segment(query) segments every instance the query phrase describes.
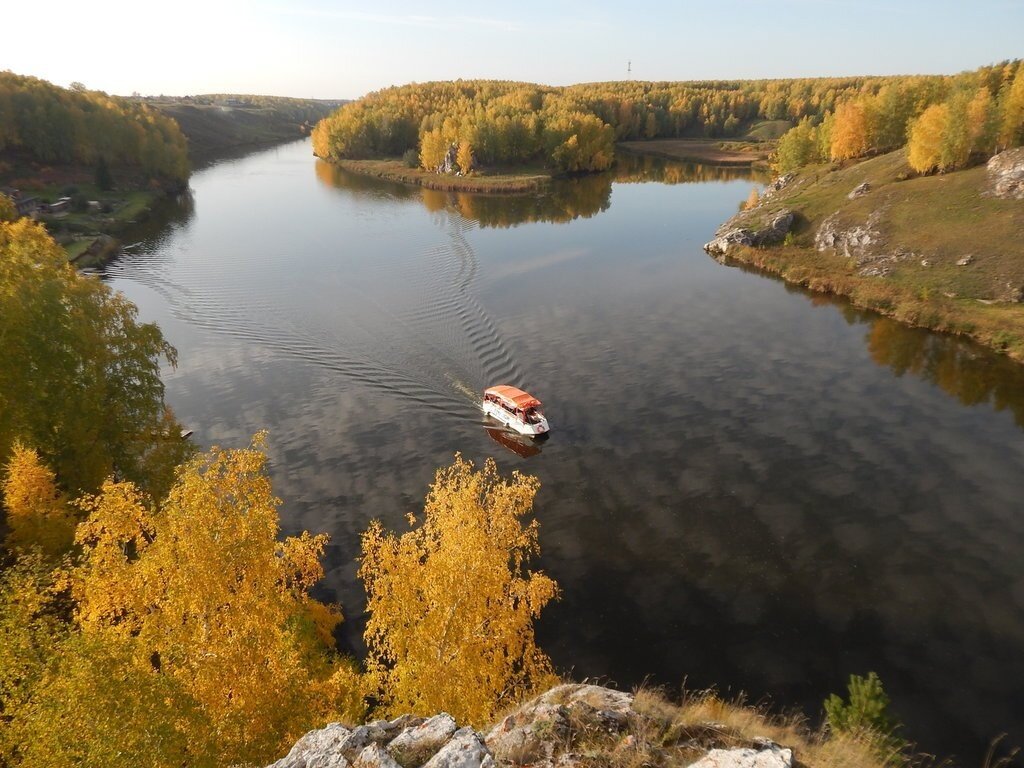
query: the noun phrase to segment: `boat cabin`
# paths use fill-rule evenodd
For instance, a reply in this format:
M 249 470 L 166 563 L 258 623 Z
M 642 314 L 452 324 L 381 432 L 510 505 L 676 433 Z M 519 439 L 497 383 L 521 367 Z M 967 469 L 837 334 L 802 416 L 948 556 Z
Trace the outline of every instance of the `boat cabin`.
M 548 425 L 542 410 L 542 403 L 530 394 L 512 386 L 500 385 L 485 389 L 483 399 L 483 408 L 485 412 L 524 434 L 539 434 L 548 431 Z

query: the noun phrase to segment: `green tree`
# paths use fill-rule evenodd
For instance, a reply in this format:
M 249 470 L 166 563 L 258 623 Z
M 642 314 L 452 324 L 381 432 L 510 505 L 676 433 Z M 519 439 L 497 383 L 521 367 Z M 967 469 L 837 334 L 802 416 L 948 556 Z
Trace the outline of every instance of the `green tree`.
M 15 220 L 19 217 L 15 203 L 10 198 L 3 194 L 0 194 L 0 222 L 10 222 Z
M 39 224 L 23 218 L 13 223 L 0 223 L 0 385 L 0 462 L 7 462 L 16 439 L 37 449 L 63 488 L 73 493 L 96 489 L 113 471 L 140 484 L 159 497 L 169 488 L 174 469 L 192 450 L 179 436 L 180 428 L 163 403 L 163 385 L 159 376 L 161 360 L 173 364 L 176 354 L 155 325 L 138 323 L 136 306 L 95 278 L 82 275 L 67 263 L 66 255 Z
M 534 642 L 533 622 L 545 605 L 557 596 L 557 585 L 542 573 L 527 570 L 527 561 L 539 552 L 536 520 L 524 527 L 520 519 L 530 511 L 539 483 L 533 478 L 515 472 L 510 480 L 501 479 L 491 459 L 480 472 L 457 455 L 453 465 L 438 471 L 426 501 L 422 524 L 399 537 L 388 533 L 375 521 L 363 536 L 360 574 L 367 592 L 369 618 L 365 632 L 368 654 L 366 663 L 370 680 L 387 712 L 450 713 L 458 720 L 482 726 L 498 711 L 553 680 L 550 662 Z
M 900 725 L 889 713 L 890 700 L 883 688 L 882 683 L 876 673 L 870 671 L 866 677 L 850 675 L 847 689 L 848 699 L 844 701 L 839 695 L 833 694 L 824 702 L 827 724 L 830 730 L 837 734 L 846 734 L 861 738 L 871 744 L 880 757 L 887 760 L 897 757 L 907 747 L 907 743 L 895 734 Z
M 97 163 L 95 173 L 95 184 L 101 190 L 108 191 L 113 189 L 114 185 L 113 179 L 111 174 L 105 157 L 101 155 Z

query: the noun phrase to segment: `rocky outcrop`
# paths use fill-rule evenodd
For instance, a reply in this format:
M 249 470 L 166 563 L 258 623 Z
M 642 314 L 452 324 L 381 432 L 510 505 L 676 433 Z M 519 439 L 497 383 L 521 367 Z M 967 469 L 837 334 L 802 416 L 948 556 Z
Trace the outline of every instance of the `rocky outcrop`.
M 853 261 L 860 275 L 865 276 L 883 277 L 889 274 L 895 264 L 912 259 L 921 261 L 921 255 L 901 247 L 888 247 L 880 229 L 883 211 L 877 210 L 871 213 L 863 224 L 844 225 L 841 221 L 839 212 L 833 214 L 824 220 L 815 234 L 815 248 L 820 252 L 833 251 L 837 256 Z M 926 260 L 921 262 L 922 266 L 931 266 Z
M 703 246 L 705 251 L 716 258 L 727 256 L 730 249 L 735 246 L 758 247 L 782 243 L 795 222 L 795 214 L 789 210 L 784 210 L 762 216 L 759 227 L 731 227 L 732 221 L 718 231 L 715 238 Z
M 995 155 L 989 160 L 986 167 L 989 181 L 989 191 L 993 196 L 1006 199 L 1024 199 L 1024 147 L 1017 147 Z
M 696 762 L 691 764 L 690 768 L 793 768 L 793 757 L 792 750 L 783 748 L 771 742 L 765 741 L 753 748 L 719 749 L 712 749 L 702 758 Z
M 567 685 L 555 687 L 502 720 L 487 734 L 486 742 L 496 758 L 503 763 L 521 765 L 555 761 L 557 747 L 568 742 L 572 733 L 583 730 L 610 733 L 622 731 L 639 717 L 632 709 L 633 699 L 632 695 L 593 685 Z
M 847 196 L 848 199 L 852 200 L 866 195 L 871 189 L 871 185 L 867 182 L 863 182 L 855 187 Z
M 673 764 L 709 768 L 793 768 L 792 752 L 764 738 L 745 739 L 720 723 L 697 723 L 684 726 L 637 711 L 633 695 L 594 685 L 562 684 L 528 702 L 504 718 L 485 735 L 469 727 L 458 728 L 455 719 L 444 712 L 428 719 L 406 716 L 389 721 L 379 720 L 350 729 L 336 722 L 304 735 L 285 756 L 268 768 L 520 768 L 582 768 L 595 765 L 594 755 L 617 757 L 645 755 L 655 764 L 664 764 L 672 754 Z M 667 733 L 670 723 L 676 735 L 672 741 L 652 735 Z M 677 762 L 681 756 L 690 756 L 682 763 Z

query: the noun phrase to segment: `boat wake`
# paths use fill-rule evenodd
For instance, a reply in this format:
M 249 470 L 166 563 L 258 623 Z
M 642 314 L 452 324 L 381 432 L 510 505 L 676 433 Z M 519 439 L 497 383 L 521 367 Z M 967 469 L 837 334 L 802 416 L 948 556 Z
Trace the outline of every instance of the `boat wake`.
M 317 250 L 300 276 L 295 274 L 292 255 L 236 254 L 210 259 L 192 251 L 186 232 L 154 243 L 143 242 L 104 269 L 107 279 L 134 281 L 158 293 L 175 319 L 208 332 L 228 336 L 392 396 L 473 419 L 480 418 L 469 409 L 452 409 L 456 403 L 479 405 L 480 391 L 490 383 L 522 380 L 521 371 L 510 348 L 479 298 L 479 260 L 466 234 L 477 225 L 453 212 L 440 212 L 434 217 L 443 234 L 442 242 L 381 254 L 347 253 L 336 245 L 314 241 L 308 246 Z

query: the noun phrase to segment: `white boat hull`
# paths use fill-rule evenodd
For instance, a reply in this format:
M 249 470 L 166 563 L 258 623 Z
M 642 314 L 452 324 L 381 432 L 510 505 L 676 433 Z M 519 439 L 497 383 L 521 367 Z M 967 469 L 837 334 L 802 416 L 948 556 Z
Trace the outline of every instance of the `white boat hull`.
M 484 401 L 481 406 L 485 414 L 520 434 L 531 436 L 537 436 L 548 432 L 549 428 L 546 418 L 541 417 L 538 423 L 534 424 L 523 421 L 493 401 Z

